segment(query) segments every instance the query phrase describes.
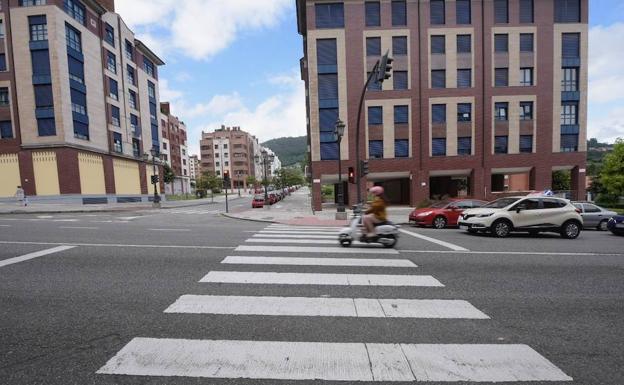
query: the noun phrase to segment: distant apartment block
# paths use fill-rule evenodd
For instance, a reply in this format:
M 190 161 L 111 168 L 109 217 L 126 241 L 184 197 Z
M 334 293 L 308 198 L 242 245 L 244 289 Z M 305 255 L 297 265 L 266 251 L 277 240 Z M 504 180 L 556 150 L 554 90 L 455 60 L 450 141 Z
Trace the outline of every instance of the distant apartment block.
M 201 175 L 200 166 L 200 161 L 198 155 L 191 155 L 189 158 L 190 165 L 189 169 L 191 180 L 192 181 L 194 181 L 198 179 Z
M 355 133 L 360 95 L 368 75 L 381 55 L 387 52 L 394 58 L 392 78 L 380 84 L 373 82 L 369 85 L 360 122 L 360 157 L 369 161 L 370 172 L 363 186 L 383 185 L 392 203 L 415 205 L 423 199 L 459 196 L 492 199 L 506 194 L 551 188 L 553 171 L 563 170 L 572 174 L 570 197 L 584 197 L 586 153 L 588 46 L 588 0 L 485 0 L 329 1 L 297 0 L 298 29 L 303 38 L 302 78 L 305 82 L 314 207 L 321 209 L 321 185 L 337 183 L 338 148 L 333 133 L 336 120 L 340 118 L 347 125 L 341 148 L 343 182 L 348 167 L 355 167 Z M 354 204 L 357 193 L 355 185 L 345 185 L 346 201 Z
M 147 165 L 143 156 L 153 148 L 159 150 L 161 146 L 158 80 L 158 67 L 165 63 L 137 38 L 114 10 L 114 1 L 45 0 L 29 1 L 1 1 L 0 18 L 0 175 L 0 197 L 13 196 L 17 185 L 22 185 L 27 195 L 47 198 L 57 197 L 82 199 L 84 203 L 97 203 L 109 200 L 122 202 L 146 200 L 152 190 L 149 183 L 152 172 L 151 164 Z
M 187 143 L 187 132 L 185 124 L 176 117 L 171 114 L 170 103 L 166 102 L 160 104 L 162 139 L 161 159 L 170 166 L 175 175 L 174 182 L 165 184 L 165 192 L 169 194 L 184 194 L 192 192 L 190 184 L 191 179 L 190 164 Z

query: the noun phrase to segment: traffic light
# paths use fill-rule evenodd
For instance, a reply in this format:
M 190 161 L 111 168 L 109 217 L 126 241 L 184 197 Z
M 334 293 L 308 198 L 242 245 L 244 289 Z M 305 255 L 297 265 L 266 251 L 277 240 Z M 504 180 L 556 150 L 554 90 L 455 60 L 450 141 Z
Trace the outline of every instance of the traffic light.
M 361 160 L 361 177 L 365 176 L 369 174 L 369 167 L 368 160 Z
M 224 171 L 224 175 L 223 179 L 226 183 L 230 181 L 230 176 L 229 171 Z
M 379 66 L 377 72 L 377 82 L 381 83 L 385 80 L 391 78 L 392 64 L 394 60 L 393 58 L 389 57 L 389 51 L 387 51 L 385 55 L 381 58 Z
M 152 175 L 151 178 L 151 184 L 155 184 L 159 183 L 159 175 Z
M 349 167 L 348 170 L 348 182 L 354 184 L 355 182 L 355 174 L 354 169 L 353 167 Z

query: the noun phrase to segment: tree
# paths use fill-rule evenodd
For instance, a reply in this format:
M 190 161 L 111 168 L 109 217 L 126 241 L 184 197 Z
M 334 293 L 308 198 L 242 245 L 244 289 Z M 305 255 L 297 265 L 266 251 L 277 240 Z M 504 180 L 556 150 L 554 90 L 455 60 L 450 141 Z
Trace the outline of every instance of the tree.
M 289 186 L 298 185 L 304 183 L 305 179 L 299 167 L 285 167 L 287 168 L 282 168 L 276 171 L 276 175 L 274 179 L 274 184 L 279 188 L 283 188 Z
M 206 172 L 197 180 L 197 189 L 206 191 L 207 190 L 211 190 L 214 192 L 220 192 L 223 185 L 223 181 L 221 178 L 217 177 L 213 174 Z
M 166 163 L 164 163 L 163 166 L 163 182 L 166 184 L 171 184 L 171 193 L 173 194 L 174 192 L 174 188 L 173 183 L 175 179 L 175 174 L 171 167 Z
M 624 139 L 620 138 L 617 139 L 612 152 L 605 156 L 600 174 L 600 182 L 608 194 L 618 198 L 624 195 Z
M 248 186 L 253 186 L 255 187 L 258 182 L 256 178 L 254 178 L 256 177 L 251 175 L 246 178 L 246 182 Z
M 556 191 L 565 191 L 570 190 L 571 186 L 571 177 L 570 172 L 560 170 L 552 172 L 552 189 Z

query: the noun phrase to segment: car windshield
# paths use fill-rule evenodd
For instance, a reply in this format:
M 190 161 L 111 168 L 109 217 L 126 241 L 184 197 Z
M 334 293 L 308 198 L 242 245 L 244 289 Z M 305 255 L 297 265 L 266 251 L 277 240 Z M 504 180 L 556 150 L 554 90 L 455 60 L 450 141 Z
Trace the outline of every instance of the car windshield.
M 436 203 L 435 203 L 431 205 L 430 204 L 430 208 L 443 208 L 447 206 L 450 202 L 448 201 L 441 201 Z
M 255 195 L 254 198 L 256 200 L 264 200 L 264 196 L 262 195 Z
M 521 198 L 502 198 L 491 202 L 481 207 L 486 208 L 503 208 L 508 206 L 519 200 Z

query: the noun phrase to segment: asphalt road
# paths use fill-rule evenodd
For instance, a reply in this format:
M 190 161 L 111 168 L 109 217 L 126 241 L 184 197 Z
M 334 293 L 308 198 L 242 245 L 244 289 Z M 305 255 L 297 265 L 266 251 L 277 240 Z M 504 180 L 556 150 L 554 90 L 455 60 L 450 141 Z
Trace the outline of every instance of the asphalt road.
M 304 231 L 273 226 L 267 234 L 268 224 L 238 221 L 221 217 L 222 204 L 172 210 L 99 214 L 0 216 L 0 384 L 360 384 L 390 382 L 388 374 L 440 377 L 427 383 L 442 384 L 448 381 L 439 379 L 454 374 L 472 384 L 480 372 L 488 381 L 505 384 L 554 383 L 545 379 L 551 375 L 561 383 L 618 385 L 624 383 L 624 332 L 621 325 L 624 314 L 624 238 L 589 230 L 573 241 L 547 235 L 537 237 L 517 236 L 502 240 L 450 230 L 403 228 L 420 236 L 402 234 L 396 255 L 358 245 L 344 253 L 327 248 L 335 245 L 322 243 L 332 236 L 306 239 Z M 471 309 L 487 316 L 484 320 L 461 315 L 438 319 L 431 316 L 394 318 L 389 315 L 395 306 L 384 310 L 381 318 L 361 313 L 349 316 L 296 315 L 310 310 L 313 305 L 271 305 L 285 297 L 321 299 L 405 299 L 466 301 Z M 228 301 L 200 314 L 164 311 L 186 295 L 227 297 Z M 281 265 L 222 263 L 227 256 L 286 258 Z M 408 360 L 410 372 L 403 374 L 397 361 L 374 356 L 380 345 Z M 407 275 L 429 276 L 444 286 L 410 286 L 399 283 Z M 464 354 L 433 363 L 433 348 L 468 348 Z M 269 301 L 249 315 L 235 308 L 242 297 Z M 381 285 L 353 283 L 353 274 L 390 275 Z M 527 346 L 528 350 L 505 361 L 506 353 L 495 350 L 500 347 Z M 522 381 L 507 381 L 501 372 L 528 359 L 526 370 L 508 369 Z M 365 266 L 374 260 L 383 265 L 399 259 L 410 261 L 418 267 Z M 230 283 L 201 282 L 217 272 L 230 272 Z M 72 247 L 22 261 L 11 259 L 62 246 Z M 349 274 L 347 283 L 320 284 L 330 274 Z M 358 380 L 363 365 L 375 375 L 376 382 Z M 418 359 L 408 353 L 410 346 L 428 350 Z M 347 257 L 352 266 L 325 266 L 326 261 L 338 262 Z M 241 283 L 279 277 L 283 283 Z M 232 209 L 247 207 L 247 199 L 233 201 Z M 251 272 L 312 274 L 262 276 Z M 299 258 L 313 258 L 308 265 L 292 265 Z M 386 364 L 387 374 L 375 370 L 381 361 Z M 432 364 L 423 375 L 416 364 Z M 217 370 L 207 369 L 207 361 L 219 363 Z M 336 312 L 344 305 L 335 304 L 324 310 Z M 468 362 L 474 356 L 482 358 L 478 364 Z M 276 243 L 284 238 L 302 242 Z M 314 343 L 329 343 L 314 351 Z M 298 378 L 326 378 L 330 380 L 302 380 Z M 445 301 L 444 310 L 456 305 Z M 358 352 L 367 343 L 364 357 Z M 220 348 L 209 344 L 222 340 Z M 259 252 L 254 246 L 269 247 Z M 252 342 L 240 347 L 239 341 Z M 524 381 L 533 374 L 535 381 Z M 274 310 L 282 315 L 267 315 Z

